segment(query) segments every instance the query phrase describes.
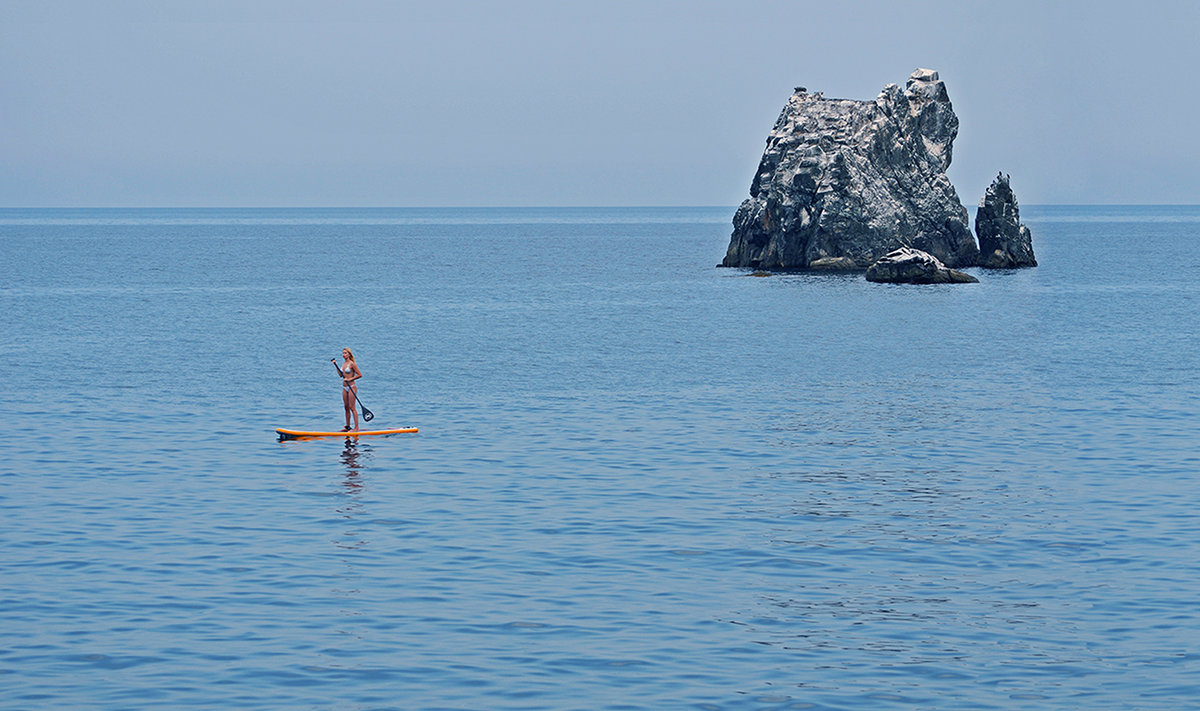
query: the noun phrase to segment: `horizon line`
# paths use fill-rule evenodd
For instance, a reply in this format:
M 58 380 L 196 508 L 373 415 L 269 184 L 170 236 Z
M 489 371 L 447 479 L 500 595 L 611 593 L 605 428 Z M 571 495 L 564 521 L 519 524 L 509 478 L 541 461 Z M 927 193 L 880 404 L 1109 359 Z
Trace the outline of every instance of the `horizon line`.
M 304 205 L 96 205 L 0 205 L 0 210 L 235 210 L 239 209 L 250 210 L 414 210 L 429 209 L 433 210 L 524 209 L 735 209 L 741 203 L 728 205 L 706 204 L 616 205 Z M 1161 203 L 1022 203 L 1019 207 L 1200 207 L 1200 203 L 1165 202 Z

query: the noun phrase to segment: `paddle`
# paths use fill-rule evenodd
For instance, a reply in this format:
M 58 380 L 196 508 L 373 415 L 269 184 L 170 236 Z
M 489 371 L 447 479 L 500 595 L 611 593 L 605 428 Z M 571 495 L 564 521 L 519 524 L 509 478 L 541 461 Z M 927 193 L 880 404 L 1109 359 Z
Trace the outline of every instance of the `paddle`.
M 352 388 L 351 392 L 361 409 L 363 420 L 367 422 L 371 421 L 375 415 L 362 404 L 357 395 L 356 390 Z M 331 362 L 335 365 L 335 368 L 340 376 L 344 379 L 344 375 L 341 368 L 337 364 L 335 359 L 331 358 Z

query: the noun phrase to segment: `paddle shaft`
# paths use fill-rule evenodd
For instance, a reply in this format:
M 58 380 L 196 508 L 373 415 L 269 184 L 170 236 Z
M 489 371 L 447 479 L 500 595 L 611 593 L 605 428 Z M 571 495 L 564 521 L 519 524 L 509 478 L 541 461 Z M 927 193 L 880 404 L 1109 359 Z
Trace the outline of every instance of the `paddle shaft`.
M 355 400 L 361 409 L 363 419 L 368 422 L 374 418 L 374 414 L 365 407 L 358 398 L 356 388 L 350 388 L 350 391 L 354 397 Z M 337 364 L 336 359 L 331 358 L 331 362 L 334 364 L 339 376 L 343 378 L 343 382 L 345 382 L 345 376 L 341 367 Z

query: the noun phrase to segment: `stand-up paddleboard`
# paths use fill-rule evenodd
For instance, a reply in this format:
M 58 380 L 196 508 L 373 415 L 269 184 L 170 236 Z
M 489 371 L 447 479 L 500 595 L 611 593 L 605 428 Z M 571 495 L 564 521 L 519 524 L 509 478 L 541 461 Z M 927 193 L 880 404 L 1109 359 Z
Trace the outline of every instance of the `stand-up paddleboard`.
M 307 431 L 275 428 L 280 440 L 325 437 L 351 437 L 408 433 L 418 433 L 418 428 L 412 427 L 410 428 L 403 428 L 379 430 L 340 431 Z

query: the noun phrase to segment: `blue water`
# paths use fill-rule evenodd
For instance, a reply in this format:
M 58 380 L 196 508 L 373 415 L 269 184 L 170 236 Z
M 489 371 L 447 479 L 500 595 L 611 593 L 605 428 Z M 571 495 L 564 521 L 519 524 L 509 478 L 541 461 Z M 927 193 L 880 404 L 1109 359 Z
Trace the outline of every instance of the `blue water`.
M 727 245 L 732 209 L 290 210 L 0 210 L 0 419 L 0 708 L 384 709 L 1179 708 L 1200 703 L 1200 249 L 1200 207 L 1032 207 L 1023 210 L 1041 267 L 977 274 L 979 285 L 890 287 L 843 275 L 749 275 L 715 268 Z M 365 375 L 359 393 L 380 426 L 420 426 L 419 435 L 277 443 L 273 427 L 340 427 L 339 384 L 328 359 L 351 346 Z

